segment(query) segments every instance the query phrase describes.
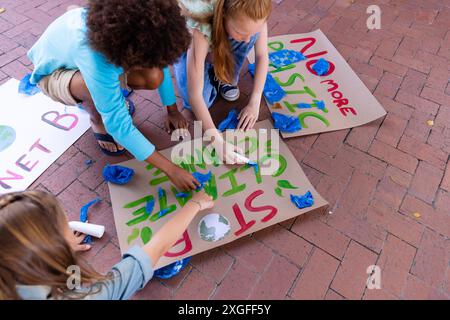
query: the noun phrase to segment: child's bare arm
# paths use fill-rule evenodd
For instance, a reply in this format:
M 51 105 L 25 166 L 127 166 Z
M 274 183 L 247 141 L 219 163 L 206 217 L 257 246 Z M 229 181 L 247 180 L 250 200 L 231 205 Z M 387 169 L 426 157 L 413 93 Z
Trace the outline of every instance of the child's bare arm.
M 258 119 L 262 95 L 268 70 L 268 50 L 267 46 L 268 38 L 267 24 L 266 22 L 255 45 L 255 55 L 256 67 L 253 90 L 247 105 L 241 112 L 238 117 L 239 119 L 238 128 L 245 130 L 252 129 Z
M 258 39 L 255 45 L 255 58 L 256 66 L 254 81 L 253 92 L 252 90 L 251 100 L 255 100 L 258 101 L 258 105 L 260 103 L 268 71 L 269 58 L 268 57 L 268 35 L 267 22 L 262 30 Z
M 192 109 L 198 120 L 202 121 L 203 129 L 205 130 L 216 129 L 208 108 L 203 98 L 205 61 L 209 50 L 209 44 L 204 35 L 194 28 L 193 35 L 192 45 L 188 52 L 187 61 L 187 71 L 189 99 Z
M 153 266 L 155 266 L 159 260 L 176 242 L 187 228 L 192 220 L 198 212 L 207 209 L 212 208 L 214 204 L 212 197 L 208 195 L 203 191 L 198 192 L 200 193 L 195 194 L 193 198 L 169 221 L 156 233 L 148 244 L 144 246 L 144 250 L 149 256 L 152 262 Z
M 205 61 L 209 50 L 209 45 L 204 35 L 197 30 L 194 30 L 193 35 L 192 45 L 188 52 L 187 64 L 189 99 L 194 113 L 198 120 L 202 121 L 202 127 L 205 132 L 208 131 L 207 135 L 211 137 L 213 145 L 221 160 L 229 164 L 235 164 L 237 161 L 234 151 L 242 152 L 240 149 L 230 144 L 223 139 L 222 135 L 217 129 L 213 121 L 208 108 L 203 98 Z

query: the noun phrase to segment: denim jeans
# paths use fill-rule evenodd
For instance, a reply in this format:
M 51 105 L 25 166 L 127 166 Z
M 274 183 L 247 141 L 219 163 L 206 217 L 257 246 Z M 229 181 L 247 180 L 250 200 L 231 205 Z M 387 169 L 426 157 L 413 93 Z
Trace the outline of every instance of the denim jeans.
M 230 42 L 235 61 L 235 75 L 234 79 L 236 84 L 238 83 L 241 70 L 248 54 L 254 46 L 260 34 L 257 34 L 252 37 L 248 43 L 244 42 L 239 42 L 231 38 L 230 37 Z M 178 90 L 183 100 L 184 107 L 190 109 L 191 109 L 189 102 L 188 82 L 187 71 L 187 53 L 184 53 L 177 63 L 174 64 L 174 71 Z M 203 96 L 205 102 L 208 108 L 210 108 L 214 102 L 217 96 L 217 89 L 213 84 L 213 76 L 214 78 L 213 65 L 205 61 Z

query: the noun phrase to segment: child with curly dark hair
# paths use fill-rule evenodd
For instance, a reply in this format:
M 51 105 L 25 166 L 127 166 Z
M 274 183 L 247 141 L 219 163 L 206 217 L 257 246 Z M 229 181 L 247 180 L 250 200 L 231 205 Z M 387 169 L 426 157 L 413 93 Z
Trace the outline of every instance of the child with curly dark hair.
M 30 82 L 39 86 L 45 94 L 54 100 L 67 105 L 76 105 L 81 103 L 90 115 L 92 128 L 101 149 L 106 155 L 119 155 L 128 150 L 140 161 L 144 160 L 164 171 L 177 187 L 184 190 L 197 188 L 198 183 L 191 174 L 172 163 L 155 150 L 154 146 L 134 125 L 132 121 L 133 108 L 128 105 L 122 91 L 124 86 L 134 89 L 159 90 L 163 104 L 168 106 L 168 125 L 172 124 L 176 128 L 187 128 L 187 123 L 177 108 L 173 86 L 167 66 L 174 63 L 190 45 L 190 36 L 176 0 L 89 0 L 87 8 L 77 8 L 66 13 L 53 22 L 27 54 L 35 66 Z

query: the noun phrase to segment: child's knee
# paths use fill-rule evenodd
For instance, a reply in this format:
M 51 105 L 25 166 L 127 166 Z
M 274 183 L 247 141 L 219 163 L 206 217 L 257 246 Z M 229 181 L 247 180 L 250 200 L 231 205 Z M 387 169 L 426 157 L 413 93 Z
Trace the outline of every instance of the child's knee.
M 69 89 L 73 97 L 77 100 L 85 103 L 90 102 L 92 102 L 92 98 L 83 77 L 80 72 L 76 72 L 72 78 L 69 85 Z

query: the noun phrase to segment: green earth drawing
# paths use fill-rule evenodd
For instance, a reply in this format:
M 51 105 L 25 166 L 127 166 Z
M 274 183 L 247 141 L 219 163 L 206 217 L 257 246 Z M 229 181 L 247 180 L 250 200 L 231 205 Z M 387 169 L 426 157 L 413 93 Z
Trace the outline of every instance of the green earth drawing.
M 216 213 L 211 214 L 207 215 L 200 221 L 198 228 L 198 232 L 202 240 L 209 242 L 216 242 L 221 240 L 227 236 L 230 232 L 231 228 L 229 221 L 225 217 L 221 215 Z
M 8 126 L 2 125 L 0 125 L 0 152 L 1 152 L 5 150 L 13 144 L 16 139 L 16 133 L 14 129 Z

